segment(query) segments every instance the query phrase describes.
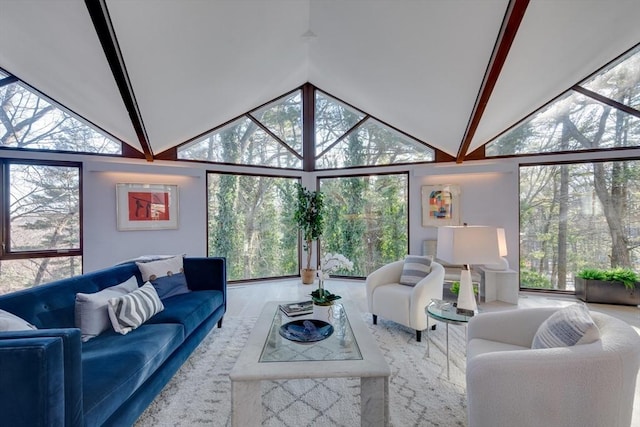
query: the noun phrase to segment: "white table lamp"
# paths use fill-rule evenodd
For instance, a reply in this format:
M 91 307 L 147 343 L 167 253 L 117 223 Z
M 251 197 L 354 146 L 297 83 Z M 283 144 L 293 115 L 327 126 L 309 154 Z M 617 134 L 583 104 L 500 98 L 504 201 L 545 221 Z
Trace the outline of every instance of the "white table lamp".
M 437 258 L 452 264 L 463 264 L 464 268 L 461 273 L 457 307 L 477 312 L 477 305 L 473 289 L 469 264 L 496 264 L 501 261 L 498 234 L 496 227 L 482 226 L 468 226 L 444 226 L 438 228 L 437 249 Z

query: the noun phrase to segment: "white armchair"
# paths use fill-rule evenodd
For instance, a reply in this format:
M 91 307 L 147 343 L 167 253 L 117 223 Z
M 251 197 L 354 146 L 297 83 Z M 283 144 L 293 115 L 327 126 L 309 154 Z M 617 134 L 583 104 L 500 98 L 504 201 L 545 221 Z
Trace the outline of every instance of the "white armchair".
M 610 316 L 595 312 L 590 313 L 600 332 L 601 339 L 592 343 L 557 348 L 531 349 L 532 340 L 542 322 L 559 308 L 531 308 L 479 314 L 471 320 L 468 326 L 466 375 L 468 408 L 468 426 L 473 427 L 491 427 L 512 426 L 527 427 L 550 426 L 576 427 L 593 426 L 629 427 L 631 423 L 636 380 L 640 363 L 640 336 L 626 323 Z
M 440 263 L 431 262 L 431 272 L 413 287 L 399 284 L 403 269 L 404 261 L 398 261 L 386 265 L 371 273 L 366 280 L 367 299 L 369 312 L 373 314 L 373 323 L 377 324 L 377 315 L 416 330 L 416 340 L 421 342 L 421 333 L 427 326 L 425 309 L 432 299 L 442 299 L 443 295 L 444 269 Z

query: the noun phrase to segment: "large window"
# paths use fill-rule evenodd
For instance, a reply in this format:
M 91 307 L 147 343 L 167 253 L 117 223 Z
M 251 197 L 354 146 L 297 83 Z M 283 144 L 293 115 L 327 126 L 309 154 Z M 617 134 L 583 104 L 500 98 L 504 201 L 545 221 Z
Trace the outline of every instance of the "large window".
M 620 266 L 640 270 L 640 180 L 640 160 L 527 166 L 520 167 L 520 231 L 521 286 L 527 288 L 543 288 L 572 291 L 575 272 L 585 267 L 604 268 Z
M 0 80 L 0 147 L 36 150 L 47 150 L 81 152 L 108 154 L 122 154 L 122 145 L 94 129 L 44 97 L 12 78 Z
M 292 208 L 296 199 L 295 184 L 298 178 L 208 173 L 208 252 L 210 256 L 225 256 L 227 260 L 227 277 L 231 281 L 298 275 L 299 270 L 298 263 L 298 232 L 292 217 Z
M 387 263 L 401 259 L 408 253 L 408 174 L 394 174 L 325 178 L 320 178 L 320 190 L 325 194 L 325 204 L 327 208 L 326 227 L 321 240 L 321 253 L 341 253 L 355 263 L 351 272 L 338 272 L 338 275 L 358 277 L 365 277 L 371 272 Z
M 82 270 L 81 231 L 80 218 L 81 170 L 79 164 L 54 162 L 38 163 L 14 160 L 0 162 L 2 169 L 0 180 L 0 191 L 2 198 L 1 224 L 2 244 L 0 252 L 0 294 L 79 274 Z
M 634 147 L 640 146 L 640 58 L 640 44 L 615 62 L 573 88 L 511 130 L 486 145 L 486 156 L 544 153 Z

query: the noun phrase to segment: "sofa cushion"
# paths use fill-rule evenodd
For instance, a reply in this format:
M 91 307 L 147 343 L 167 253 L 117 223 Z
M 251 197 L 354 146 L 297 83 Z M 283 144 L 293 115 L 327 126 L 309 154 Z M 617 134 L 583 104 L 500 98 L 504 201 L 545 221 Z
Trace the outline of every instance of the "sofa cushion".
M 184 273 L 183 260 L 183 256 L 179 255 L 171 258 L 148 262 L 135 262 L 140 270 L 143 280 L 151 282 L 155 288 L 161 300 L 163 300 L 172 296 L 190 292 Z
M 188 336 L 208 317 L 218 308 L 224 304 L 223 295 L 221 291 L 207 290 L 202 291 L 196 291 L 172 297 L 164 301 L 165 309 L 147 321 L 148 324 L 165 323 L 179 323 L 183 325 L 185 329 L 185 335 Z
M 419 256 L 407 255 L 405 258 L 402 272 L 399 283 L 403 285 L 414 286 L 421 280 L 429 274 L 431 270 L 431 259 L 424 256 Z
M 27 322 L 23 319 L 9 312 L 0 309 L 0 331 L 4 332 L 13 331 L 32 330 L 37 328 L 33 325 Z
M 116 332 L 124 335 L 140 326 L 149 319 L 164 309 L 164 305 L 159 298 L 155 289 L 148 281 L 143 286 L 128 294 L 108 300 L 108 311 L 112 326 Z
M 601 337 L 598 328 L 591 317 L 588 308 L 583 304 L 574 304 L 563 308 L 554 313 L 541 324 L 534 337 L 532 343 L 532 348 L 536 349 L 543 348 L 564 347 L 595 342 Z
M 82 350 L 83 388 L 84 425 L 91 426 L 102 425 L 162 364 L 184 341 L 184 328 L 178 324 L 149 325 L 145 324 L 126 335 L 121 335 L 112 330 L 106 332 L 84 344 Z
M 82 336 L 82 341 L 85 342 L 97 336 L 106 330 L 111 328 L 111 324 L 107 307 L 107 301 L 112 298 L 127 294 L 139 288 L 136 276 L 132 276 L 123 283 L 105 289 L 99 292 L 91 293 L 77 293 L 75 297 L 75 325 L 81 330 Z

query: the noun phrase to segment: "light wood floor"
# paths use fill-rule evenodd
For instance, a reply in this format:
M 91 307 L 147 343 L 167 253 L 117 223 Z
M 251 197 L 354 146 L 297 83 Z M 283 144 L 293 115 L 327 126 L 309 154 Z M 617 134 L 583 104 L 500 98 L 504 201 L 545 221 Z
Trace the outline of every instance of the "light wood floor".
M 247 284 L 229 285 L 228 290 L 228 299 L 227 316 L 246 316 L 257 317 L 266 301 L 298 301 L 310 299 L 309 293 L 315 289 L 315 285 L 302 285 L 299 279 L 274 280 Z M 517 308 L 551 306 L 565 306 L 577 301 L 574 297 L 535 293 L 520 292 L 518 306 L 500 302 L 481 303 L 480 310 L 487 311 L 505 310 Z M 362 312 L 368 312 L 364 280 L 336 280 L 332 279 L 326 282 L 326 288 L 357 307 Z M 640 308 L 636 307 L 598 304 L 588 304 L 591 310 L 601 312 L 618 318 L 630 324 L 640 335 Z M 640 426 L 640 373 L 636 388 L 632 426 Z

